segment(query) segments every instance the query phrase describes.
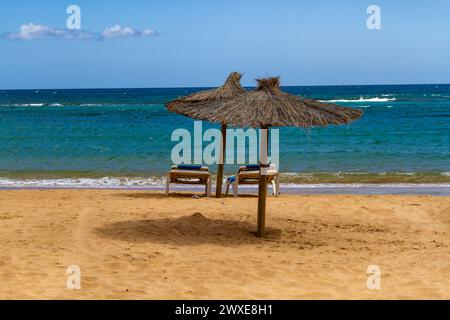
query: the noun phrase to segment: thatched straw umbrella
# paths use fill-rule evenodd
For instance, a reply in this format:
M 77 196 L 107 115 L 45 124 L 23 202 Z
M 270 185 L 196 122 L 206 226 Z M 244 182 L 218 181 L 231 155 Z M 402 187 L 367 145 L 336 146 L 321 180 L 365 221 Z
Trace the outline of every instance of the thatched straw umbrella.
M 166 108 L 170 111 L 196 119 L 203 120 L 208 120 L 192 116 L 192 109 L 189 104 L 201 102 L 207 102 L 231 98 L 247 92 L 240 84 L 241 74 L 236 72 L 231 72 L 225 82 L 222 86 L 215 89 L 198 92 L 185 97 L 180 98 L 166 104 Z M 217 174 L 216 193 L 216 197 L 220 198 L 222 194 L 222 189 L 224 165 L 227 123 L 222 123 L 221 128 L 222 137 Z
M 308 128 L 315 126 L 326 126 L 330 124 L 339 125 L 348 123 L 359 118 L 362 114 L 361 110 L 343 107 L 310 99 L 303 98 L 282 92 L 279 87 L 279 77 L 258 80 L 258 86 L 253 90 L 231 98 L 204 102 L 184 104 L 184 113 L 194 118 L 240 127 L 249 127 L 260 128 L 260 172 L 258 198 L 257 235 L 262 236 L 264 232 L 267 188 L 267 129 L 272 126 L 294 126 Z

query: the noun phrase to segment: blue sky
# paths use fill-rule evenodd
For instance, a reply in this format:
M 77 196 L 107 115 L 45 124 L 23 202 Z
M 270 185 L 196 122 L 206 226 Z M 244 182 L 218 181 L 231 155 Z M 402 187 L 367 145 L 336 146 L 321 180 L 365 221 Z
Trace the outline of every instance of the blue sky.
M 252 86 L 255 78 L 280 74 L 283 85 L 395 84 L 404 83 L 450 83 L 450 0 L 423 1 L 419 0 L 374 1 L 356 0 L 318 0 L 314 1 L 284 0 L 277 1 L 257 0 L 189 0 L 118 1 L 90 0 L 55 1 L 51 0 L 29 1 L 2 0 L 0 4 L 0 33 L 18 32 L 21 25 L 32 23 L 63 29 L 67 20 L 66 8 L 73 3 L 81 7 L 82 30 L 100 34 L 107 28 L 117 24 L 141 31 L 148 29 L 156 30 L 160 35 L 145 37 L 128 37 L 104 40 L 88 40 L 49 38 L 29 40 L 16 40 L 0 39 L 0 88 L 83 88 L 213 86 L 220 85 L 228 73 L 235 70 L 244 73 L 243 84 Z M 380 5 L 382 29 L 369 31 L 366 26 L 367 7 L 372 4 Z

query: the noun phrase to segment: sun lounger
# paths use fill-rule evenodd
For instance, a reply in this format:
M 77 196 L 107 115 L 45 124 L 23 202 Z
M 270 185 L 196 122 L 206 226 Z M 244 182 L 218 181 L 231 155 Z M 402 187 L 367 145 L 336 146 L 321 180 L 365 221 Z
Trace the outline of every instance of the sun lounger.
M 239 185 L 255 185 L 259 184 L 259 165 L 249 165 L 240 167 L 237 175 L 229 177 L 226 181 L 226 195 L 228 195 L 230 184 L 233 189 L 233 193 L 234 197 L 238 197 L 238 189 Z M 279 173 L 276 169 L 274 164 L 271 164 L 267 172 L 268 176 L 268 183 L 272 184 L 273 191 L 273 195 L 277 197 L 280 193 L 279 180 Z
M 212 176 L 207 167 L 188 165 L 173 165 L 167 174 L 166 187 L 166 197 L 169 193 L 169 184 L 182 184 L 201 185 L 205 185 L 205 195 L 210 198 L 211 192 L 211 184 Z

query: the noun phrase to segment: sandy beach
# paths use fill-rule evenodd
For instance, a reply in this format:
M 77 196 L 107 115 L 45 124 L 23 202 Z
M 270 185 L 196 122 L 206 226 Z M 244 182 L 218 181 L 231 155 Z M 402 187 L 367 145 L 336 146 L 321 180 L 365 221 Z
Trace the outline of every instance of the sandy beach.
M 194 199 L 191 194 L 175 194 L 167 198 L 158 192 L 123 190 L 0 190 L 0 284 L 0 299 L 82 299 L 320 299 L 450 299 L 450 198 L 429 196 L 313 195 L 287 195 L 268 199 L 267 236 L 261 239 L 254 236 L 257 198 L 253 195 L 223 199 Z M 78 265 L 81 270 L 81 290 L 69 290 L 66 285 L 67 277 L 66 270 L 69 265 Z M 367 289 L 368 265 L 378 265 L 381 271 L 381 289 Z

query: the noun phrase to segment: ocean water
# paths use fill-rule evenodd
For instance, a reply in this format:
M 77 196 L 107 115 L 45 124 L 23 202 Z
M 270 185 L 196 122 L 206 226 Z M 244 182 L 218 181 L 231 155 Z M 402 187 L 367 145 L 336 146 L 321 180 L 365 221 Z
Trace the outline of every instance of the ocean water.
M 115 187 L 122 186 L 137 187 L 160 186 L 171 163 L 171 150 L 176 143 L 170 140 L 173 129 L 185 128 L 193 132 L 193 120 L 167 111 L 163 104 L 173 99 L 205 88 L 162 89 L 103 89 L 81 90 L 0 90 L 0 187 L 38 187 L 42 186 L 95 187 Z M 391 86 L 340 86 L 286 87 L 282 89 L 290 93 L 363 109 L 364 117 L 348 126 L 334 126 L 306 130 L 298 128 L 280 128 L 280 167 L 283 183 L 292 185 L 315 184 L 450 184 L 450 85 L 395 85 Z M 226 166 L 226 174 L 235 173 L 237 165 Z M 219 126 L 205 123 L 204 128 Z

